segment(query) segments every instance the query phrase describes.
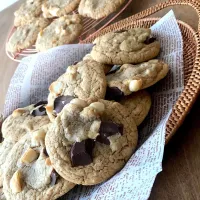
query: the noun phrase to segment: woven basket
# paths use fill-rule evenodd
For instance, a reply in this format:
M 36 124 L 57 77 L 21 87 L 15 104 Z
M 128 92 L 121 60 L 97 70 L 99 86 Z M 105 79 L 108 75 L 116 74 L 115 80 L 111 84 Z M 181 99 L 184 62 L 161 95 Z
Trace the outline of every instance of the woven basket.
M 184 62 L 184 89 L 182 93 L 179 97 L 173 108 L 172 112 L 168 120 L 166 128 L 166 144 L 183 122 L 195 101 L 200 91 L 200 22 L 198 25 L 198 32 L 196 32 L 188 25 L 182 21 L 178 21 L 179 26 L 182 34 L 184 46 L 183 50 Z M 97 37 L 103 35 L 108 32 L 124 29 L 128 29 L 136 27 L 145 27 L 149 28 L 151 26 L 159 20 L 158 18 L 144 18 L 163 9 L 169 6 L 178 5 L 188 5 L 192 7 L 196 10 L 200 19 L 200 2 L 193 0 L 172 0 L 164 3 L 161 3 L 154 6 L 137 14 L 127 18 L 109 26 L 102 30 L 92 35 L 88 38 L 83 41 L 83 43 L 90 43 Z

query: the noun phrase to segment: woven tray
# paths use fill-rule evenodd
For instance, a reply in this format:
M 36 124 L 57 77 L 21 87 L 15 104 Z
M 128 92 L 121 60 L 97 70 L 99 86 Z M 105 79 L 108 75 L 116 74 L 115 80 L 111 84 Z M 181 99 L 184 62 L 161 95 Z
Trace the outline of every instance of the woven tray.
M 166 136 L 165 138 L 167 143 L 177 130 L 183 122 L 195 101 L 197 97 L 200 92 L 200 22 L 198 25 L 198 32 L 196 32 L 188 25 L 182 21 L 178 21 L 179 26 L 182 34 L 184 47 L 183 49 L 184 63 L 184 89 L 182 93 L 179 97 L 173 108 L 172 112 L 168 120 L 166 128 Z M 178 5 L 188 5 L 193 7 L 197 12 L 199 19 L 200 17 L 200 2 L 192 0 L 172 0 L 164 3 L 157 4 L 157 5 L 152 7 L 137 14 L 127 18 L 109 26 L 106 28 L 92 35 L 88 38 L 83 41 L 83 43 L 90 43 L 97 37 L 103 35 L 108 32 L 124 29 L 128 29 L 138 27 L 144 27 L 148 28 L 158 21 L 158 18 L 144 18 L 163 9 L 169 6 Z

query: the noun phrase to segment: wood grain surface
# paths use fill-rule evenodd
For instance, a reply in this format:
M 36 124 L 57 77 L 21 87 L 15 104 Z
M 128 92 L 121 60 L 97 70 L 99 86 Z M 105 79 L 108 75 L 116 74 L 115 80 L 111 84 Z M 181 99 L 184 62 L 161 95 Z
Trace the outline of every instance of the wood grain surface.
M 200 98 L 199 98 L 183 124 L 176 134 L 165 148 L 163 163 L 163 170 L 157 177 L 151 193 L 150 200 L 200 200 L 200 127 Z M 10 80 L 18 64 L 7 57 L 5 53 L 5 44 L 8 33 L 13 23 L 13 13 L 19 6 L 22 1 L 16 3 L 0 13 L 0 40 L 1 44 L 0 49 L 0 92 L 1 96 L 0 101 L 0 112 L 2 112 L 4 104 L 5 97 Z M 193 9 L 187 6 L 176 6 L 172 8 L 174 9 L 177 18 L 186 22 L 195 29 L 197 28 L 197 16 Z M 164 0 L 133 0 L 132 4 L 127 9 L 119 18 L 122 19 L 141 11 Z M 165 9 L 153 16 L 163 16 L 170 8 Z

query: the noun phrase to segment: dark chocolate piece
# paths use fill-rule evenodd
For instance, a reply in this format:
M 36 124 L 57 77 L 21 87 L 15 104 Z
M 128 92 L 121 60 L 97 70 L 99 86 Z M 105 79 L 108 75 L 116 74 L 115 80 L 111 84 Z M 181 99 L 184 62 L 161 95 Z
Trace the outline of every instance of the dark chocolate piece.
M 110 143 L 109 139 L 108 138 L 108 137 L 116 134 L 119 133 L 122 135 L 123 133 L 123 125 L 121 124 L 119 124 L 111 122 L 101 122 L 100 128 L 99 130 L 99 134 L 96 139 L 96 141 L 97 141 L 104 144 L 109 145 Z
M 46 111 L 45 107 L 41 105 L 42 106 L 39 106 L 34 110 L 33 111 L 31 114 L 35 117 L 36 116 L 42 116 L 47 115 L 46 112 Z
M 150 44 L 152 43 L 157 39 L 153 37 L 148 37 L 144 42 L 146 44 Z
M 63 108 L 66 104 L 70 103 L 71 100 L 75 98 L 76 97 L 70 96 L 59 96 L 59 97 L 55 99 L 54 104 L 54 110 L 55 110 L 57 114 L 61 112 Z
M 75 142 L 72 147 L 70 153 L 72 165 L 74 167 L 80 166 L 84 166 L 89 164 L 92 163 L 93 159 L 92 156 L 92 152 L 95 145 L 94 140 L 90 139 L 87 139 L 80 142 Z
M 79 62 L 77 61 L 76 61 L 72 64 L 75 65 Z
M 37 107 L 41 105 L 45 105 L 49 102 L 45 101 L 40 101 L 33 106 L 36 107 Z
M 49 157 L 48 152 L 47 154 L 46 148 L 43 148 L 43 152 L 45 156 Z
M 121 97 L 124 97 L 124 93 L 119 89 L 116 87 L 107 87 L 105 99 L 108 100 L 112 100 L 119 101 L 123 98 Z
M 51 176 L 51 181 L 50 185 L 53 186 L 57 183 L 57 180 L 59 176 L 57 172 L 53 169 L 50 176 Z

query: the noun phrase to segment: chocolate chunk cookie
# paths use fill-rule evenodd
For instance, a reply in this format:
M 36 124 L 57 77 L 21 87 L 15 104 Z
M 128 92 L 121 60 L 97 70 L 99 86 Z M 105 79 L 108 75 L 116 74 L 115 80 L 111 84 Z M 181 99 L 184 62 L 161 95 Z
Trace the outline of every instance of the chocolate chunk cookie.
M 5 174 L 3 184 L 3 190 L 5 195 L 7 199 L 15 199 L 22 200 L 27 199 L 32 200 L 44 200 L 55 199 L 63 195 L 75 186 L 74 184 L 67 181 L 62 178 L 57 174 L 52 165 L 49 157 L 46 153 L 44 142 L 46 133 L 48 129 L 48 124 L 47 126 L 29 133 L 22 138 L 15 144 L 8 157 L 5 164 Z
M 15 11 L 14 16 L 15 16 L 14 23 L 15 26 L 21 26 L 29 24 L 34 20 L 40 16 L 41 16 L 42 12 L 42 10 L 41 8 L 43 0 L 25 0 L 27 1 L 23 3 L 17 11 Z
M 125 1 L 126 0 L 103 0 L 99 1 L 95 0 L 81 0 L 78 10 L 78 11 L 81 15 L 95 19 L 99 19 L 107 16 L 118 9 Z
M 46 110 L 44 106 L 45 106 L 47 102 L 39 102 L 39 103 L 28 106 L 24 108 L 19 108 L 13 111 L 13 113 L 6 119 L 5 120 L 2 125 L 2 134 L 4 138 L 9 140 L 13 142 L 16 142 L 29 131 L 35 130 L 43 126 L 44 125 L 49 123 L 49 119 L 46 113 Z
M 146 91 L 145 90 L 141 90 L 141 91 L 136 92 L 130 95 L 124 97 L 120 102 L 122 105 L 126 107 L 130 114 L 134 119 L 137 126 L 139 126 L 143 121 L 147 115 L 150 109 L 151 105 L 151 98 L 150 94 Z
M 46 108 L 49 116 L 52 121 L 58 113 L 62 110 L 63 106 L 67 103 L 72 99 L 77 97 L 84 100 L 87 99 L 94 101 L 98 99 L 102 99 L 105 97 L 106 87 L 106 80 L 103 68 L 101 64 L 95 61 L 91 60 L 86 60 L 78 63 L 74 65 L 68 67 L 66 73 L 62 75 L 54 82 L 50 85 L 49 89 L 50 93 L 48 97 L 48 104 Z
M 111 32 L 104 35 L 95 39 L 94 43 L 95 45 L 93 48 L 91 52 L 91 57 L 98 62 L 106 64 L 113 64 L 120 65 L 129 63 L 133 63 L 135 64 L 150 60 L 151 59 L 157 56 L 160 50 L 160 43 L 154 39 L 150 39 L 151 35 L 151 30 L 146 28 L 134 28 L 136 29 L 132 29 L 119 32 Z
M 65 15 L 73 11 L 78 5 L 80 1 L 81 0 L 44 0 L 44 2 L 42 6 L 43 16 L 46 18 L 60 17 Z
M 8 51 L 15 53 L 20 51 L 31 46 L 31 45 L 35 44 L 37 37 L 39 32 L 49 25 L 50 21 L 41 17 L 42 18 L 36 18 L 31 22 L 28 24 L 18 27 L 17 28 L 9 39 L 9 40 L 6 47 Z
M 58 173 L 64 178 L 77 184 L 88 185 L 92 185 L 100 183 L 106 180 L 112 176 L 123 167 L 134 151 L 137 144 L 137 128 L 133 119 L 129 114 L 125 107 L 118 103 L 101 100 L 87 105 L 87 102 L 83 103 L 84 100 L 76 99 L 65 106 L 60 114 L 59 114 L 47 133 L 45 142 L 48 154 L 49 154 L 52 164 Z
M 110 74 L 106 76 L 109 89 L 106 95 L 108 100 L 112 98 L 115 99 L 115 96 L 121 96 L 125 95 L 125 96 L 137 91 L 151 86 L 156 83 L 167 75 L 169 69 L 167 64 L 162 61 L 158 60 L 150 60 L 150 61 L 136 65 L 129 64 L 125 64 L 121 66 L 119 70 L 114 73 Z
M 45 51 L 51 48 L 62 45 L 71 43 L 76 40 L 81 33 L 82 29 L 82 20 L 80 15 L 72 14 L 74 15 L 67 15 L 54 20 L 51 24 L 39 33 L 38 36 L 36 43 L 36 47 L 37 51 Z

